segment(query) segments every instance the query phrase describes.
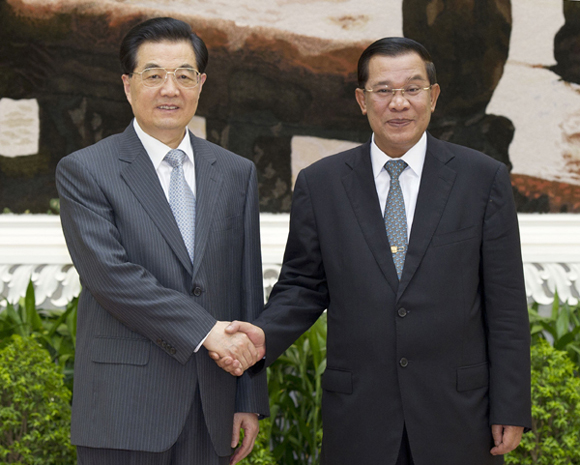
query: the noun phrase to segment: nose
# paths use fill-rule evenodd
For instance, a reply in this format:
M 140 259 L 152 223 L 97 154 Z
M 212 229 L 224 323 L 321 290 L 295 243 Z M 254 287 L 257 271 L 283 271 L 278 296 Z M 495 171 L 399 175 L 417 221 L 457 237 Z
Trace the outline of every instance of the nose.
M 389 108 L 391 108 L 397 110 L 401 110 L 405 109 L 409 107 L 409 102 L 405 96 L 404 95 L 402 90 L 398 89 L 397 89 L 392 97 L 390 102 L 389 103 Z
M 165 80 L 161 88 L 161 93 L 164 95 L 177 95 L 179 92 L 179 87 L 176 80 L 175 73 L 173 72 L 167 72 Z

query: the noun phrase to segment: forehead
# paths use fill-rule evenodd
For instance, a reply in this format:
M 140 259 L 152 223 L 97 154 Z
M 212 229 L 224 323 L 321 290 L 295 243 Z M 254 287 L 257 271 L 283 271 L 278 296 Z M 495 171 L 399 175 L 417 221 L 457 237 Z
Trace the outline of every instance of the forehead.
M 137 69 L 152 65 L 163 67 L 170 69 L 187 65 L 197 69 L 195 52 L 190 41 L 175 41 L 146 42 L 142 43 L 137 50 L 136 59 L 136 65 Z
M 395 56 L 374 55 L 369 62 L 369 69 L 368 82 L 373 84 L 380 83 L 403 83 L 414 80 L 428 80 L 425 62 L 417 53 L 408 53 L 403 55 Z

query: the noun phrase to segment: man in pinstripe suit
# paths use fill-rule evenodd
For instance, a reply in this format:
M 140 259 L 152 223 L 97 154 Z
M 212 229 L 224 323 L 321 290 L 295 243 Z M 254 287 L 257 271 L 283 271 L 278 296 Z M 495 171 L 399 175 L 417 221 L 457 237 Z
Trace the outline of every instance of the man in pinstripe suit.
M 84 287 L 79 300 L 73 412 L 71 434 L 81 465 L 235 464 L 250 452 L 258 430 L 258 415 L 268 415 L 266 375 L 233 377 L 218 367 L 207 355 L 208 349 L 239 360 L 244 368 L 255 362 L 257 351 L 245 335 L 228 335 L 223 330 L 232 319 L 253 320 L 261 312 L 263 301 L 256 171 L 253 163 L 191 134 L 186 127 L 196 110 L 208 56 L 206 47 L 185 22 L 169 18 L 156 18 L 135 26 L 122 41 L 121 50 L 124 88 L 135 118 L 125 131 L 65 157 L 58 165 L 56 178 L 61 202 L 61 221 L 71 255 Z M 174 209 L 177 192 L 193 193 L 194 209 L 177 214 Z M 193 225 L 194 243 L 189 243 L 180 222 L 184 217 Z M 176 168 L 165 155 L 177 152 L 183 164 Z M 246 431 L 244 441 L 231 458 L 232 449 L 238 442 L 240 427 Z M 173 170 L 186 181 L 175 191 Z

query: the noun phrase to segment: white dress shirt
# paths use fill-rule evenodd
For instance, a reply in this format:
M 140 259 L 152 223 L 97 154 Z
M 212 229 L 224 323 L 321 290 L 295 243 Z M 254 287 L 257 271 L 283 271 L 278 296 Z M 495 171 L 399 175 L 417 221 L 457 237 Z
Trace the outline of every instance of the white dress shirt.
M 427 137 L 425 132 L 420 140 L 400 158 L 405 161 L 408 165 L 399 177 L 399 181 L 401 188 L 405 205 L 405 209 L 407 220 L 407 238 L 409 241 L 416 206 L 422 172 L 426 155 L 427 143 Z M 384 167 L 387 161 L 397 159 L 390 157 L 377 146 L 373 134 L 370 148 L 372 168 L 376 187 L 382 213 L 384 214 L 391 179 L 389 174 Z
M 133 124 L 138 137 L 143 145 L 151 160 L 154 166 L 167 200 L 169 201 L 169 192 L 170 178 L 172 167 L 164 158 L 171 149 L 171 148 L 143 131 L 135 118 Z M 186 129 L 185 135 L 177 149 L 184 151 L 187 156 L 183 164 L 184 176 L 195 197 L 196 196 L 195 173 L 195 168 L 192 148 L 188 130 Z M 194 350 L 196 354 L 209 335 L 209 331 L 208 333 Z
M 133 124 L 138 137 L 143 145 L 153 164 L 167 199 L 169 200 L 169 192 L 170 178 L 172 167 L 164 158 L 171 149 L 171 148 L 143 131 L 135 118 Z M 195 197 L 196 195 L 195 174 L 194 157 L 188 130 L 186 129 L 185 135 L 178 148 L 184 152 L 187 156 L 183 164 L 184 176 Z

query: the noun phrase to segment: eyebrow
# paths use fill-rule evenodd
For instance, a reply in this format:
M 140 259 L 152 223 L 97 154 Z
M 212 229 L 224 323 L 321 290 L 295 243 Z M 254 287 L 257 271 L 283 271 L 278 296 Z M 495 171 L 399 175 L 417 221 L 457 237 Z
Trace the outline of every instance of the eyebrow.
M 423 81 L 427 81 L 429 80 L 419 74 L 418 74 L 411 77 L 406 80 L 406 84 L 412 81 L 419 81 L 417 80 Z M 374 85 L 380 85 L 391 86 L 391 82 L 387 80 L 383 80 L 378 82 Z
M 164 67 L 159 65 L 155 63 L 147 63 L 144 67 L 143 69 L 146 70 L 144 69 L 158 68 L 165 69 Z M 196 67 L 191 65 L 188 63 L 184 63 L 179 66 L 174 69 L 184 68 L 195 69 L 196 69 Z

